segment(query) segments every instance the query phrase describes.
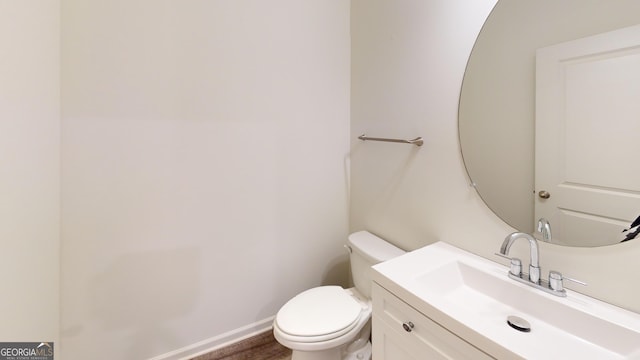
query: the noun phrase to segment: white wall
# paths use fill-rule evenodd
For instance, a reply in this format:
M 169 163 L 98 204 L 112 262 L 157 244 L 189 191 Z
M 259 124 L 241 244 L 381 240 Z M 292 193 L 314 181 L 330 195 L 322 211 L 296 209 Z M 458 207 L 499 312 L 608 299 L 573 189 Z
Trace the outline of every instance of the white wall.
M 59 309 L 59 220 L 60 216 L 59 201 L 60 148 L 59 124 L 60 120 L 59 99 L 60 86 L 59 71 L 59 1 L 53 0 L 0 0 L 0 241 L 2 245 L 2 259 L 0 263 L 0 284 L 2 284 L 0 332 L 0 341 L 54 341 L 58 345 Z
M 351 230 L 367 229 L 407 249 L 414 249 L 439 240 L 448 242 L 493 260 L 503 262 L 494 256 L 505 236 L 513 230 L 491 213 L 468 183 L 458 146 L 457 111 L 460 87 L 467 59 L 475 39 L 495 0 L 474 1 L 464 0 L 352 0 L 352 81 Z M 640 272 L 640 243 L 629 242 L 620 245 L 598 248 L 570 248 L 541 243 L 541 264 L 544 272 L 553 269 L 589 283 L 588 287 L 575 289 L 587 294 L 640 313 L 640 291 L 636 285 Z M 410 138 L 421 135 L 425 140 L 424 147 L 356 141 L 354 137 L 362 133 L 377 136 Z M 515 244 L 514 253 L 526 259 L 528 253 L 525 244 Z
M 142 359 L 214 339 L 229 332 L 271 317 L 294 293 L 322 283 L 345 283 L 347 257 L 342 245 L 347 238 L 347 179 L 345 159 L 349 149 L 349 1 L 248 0 L 206 1 L 134 0 L 65 0 L 62 11 L 63 106 L 62 231 L 62 335 L 64 359 Z

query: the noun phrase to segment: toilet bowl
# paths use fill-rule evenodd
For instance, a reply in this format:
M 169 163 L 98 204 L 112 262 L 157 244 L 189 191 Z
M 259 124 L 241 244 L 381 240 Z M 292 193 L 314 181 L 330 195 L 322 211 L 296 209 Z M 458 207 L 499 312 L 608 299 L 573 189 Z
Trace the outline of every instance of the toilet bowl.
M 304 291 L 287 302 L 277 313 L 273 326 L 274 336 L 278 342 L 292 350 L 292 360 L 367 360 L 371 358 L 371 345 L 370 341 L 372 305 L 370 298 L 370 280 L 369 273 L 371 266 L 382 261 L 401 255 L 404 251 L 365 231 L 349 235 L 347 246 L 350 251 L 351 270 L 356 287 L 347 289 L 337 286 L 321 286 Z
M 274 322 L 274 335 L 278 342 L 295 351 L 293 359 L 298 360 L 343 359 L 343 353 L 356 353 L 360 350 L 365 351 L 370 336 L 370 321 L 372 309 L 371 302 L 360 294 L 354 288 L 346 289 L 336 286 L 323 286 L 307 290 L 291 299 L 278 313 Z M 356 345 L 346 349 L 356 340 L 360 340 Z M 366 356 L 358 359 L 367 359 Z

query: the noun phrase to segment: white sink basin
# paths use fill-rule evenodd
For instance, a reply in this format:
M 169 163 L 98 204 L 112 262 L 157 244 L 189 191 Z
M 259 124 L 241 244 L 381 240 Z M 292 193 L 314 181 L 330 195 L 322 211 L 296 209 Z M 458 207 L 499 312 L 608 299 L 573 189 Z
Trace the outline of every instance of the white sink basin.
M 373 277 L 376 282 L 402 297 L 417 309 L 449 329 L 480 349 L 497 358 L 560 359 L 640 359 L 640 315 L 605 303 L 567 289 L 567 297 L 557 297 L 515 281 L 507 277 L 508 268 L 441 242 L 412 252 L 374 267 Z M 509 326 L 506 319 L 512 314 L 526 320 L 531 326 L 531 332 L 521 332 Z

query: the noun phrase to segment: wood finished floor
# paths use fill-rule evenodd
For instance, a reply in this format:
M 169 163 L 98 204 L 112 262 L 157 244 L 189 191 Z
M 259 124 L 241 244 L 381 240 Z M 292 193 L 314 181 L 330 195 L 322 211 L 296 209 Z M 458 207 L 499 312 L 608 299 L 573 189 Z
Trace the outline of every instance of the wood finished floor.
M 192 358 L 191 360 L 291 360 L 291 350 L 279 344 L 273 336 L 272 331 L 268 331 L 218 350 Z

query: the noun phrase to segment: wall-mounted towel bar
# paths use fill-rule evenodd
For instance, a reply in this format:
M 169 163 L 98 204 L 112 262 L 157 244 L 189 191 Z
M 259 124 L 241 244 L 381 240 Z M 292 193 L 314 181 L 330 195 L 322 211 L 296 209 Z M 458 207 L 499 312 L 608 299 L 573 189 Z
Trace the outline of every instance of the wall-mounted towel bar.
M 388 142 L 401 143 L 412 144 L 418 146 L 422 146 L 424 142 L 421 136 L 411 140 L 399 139 L 380 138 L 370 137 L 366 136 L 366 134 L 362 134 L 362 135 L 357 138 L 364 141 L 379 141 Z

